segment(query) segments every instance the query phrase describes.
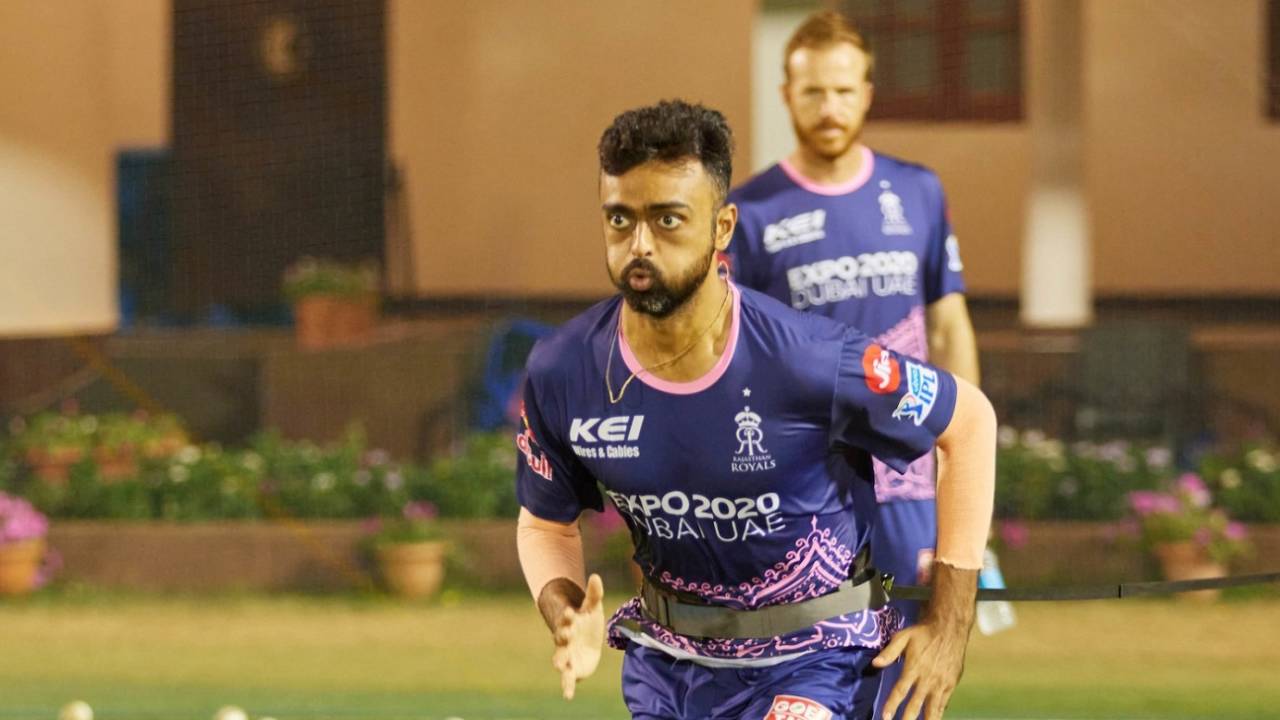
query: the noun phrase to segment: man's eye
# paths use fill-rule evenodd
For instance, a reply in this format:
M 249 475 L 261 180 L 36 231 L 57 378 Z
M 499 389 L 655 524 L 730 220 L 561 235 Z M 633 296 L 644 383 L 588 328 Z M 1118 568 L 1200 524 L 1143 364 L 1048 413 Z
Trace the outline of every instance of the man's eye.
M 611 227 L 616 229 L 620 229 L 624 228 L 628 225 L 628 221 L 626 217 L 619 214 L 612 214 L 608 216 L 608 222 Z
M 663 229 L 670 230 L 677 228 L 681 224 L 681 220 L 679 217 L 672 215 L 664 215 L 659 218 L 658 223 Z

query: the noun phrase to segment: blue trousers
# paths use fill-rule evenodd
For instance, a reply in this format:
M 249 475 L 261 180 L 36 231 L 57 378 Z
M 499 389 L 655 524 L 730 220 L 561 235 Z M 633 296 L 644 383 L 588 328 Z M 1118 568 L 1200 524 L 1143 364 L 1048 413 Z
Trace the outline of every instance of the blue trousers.
M 931 561 L 936 544 L 936 503 L 932 500 L 905 500 L 878 505 L 878 514 L 872 537 L 872 558 L 874 566 L 881 571 L 892 573 L 899 584 L 920 585 L 919 570 L 922 561 Z M 879 695 L 877 699 L 875 716 L 878 720 L 885 700 L 902 673 L 902 664 L 901 660 L 883 670 Z M 905 626 L 913 625 L 919 618 L 922 604 L 917 601 L 895 600 L 890 603 L 902 612 Z M 897 717 L 903 719 L 901 705 Z
M 774 666 L 757 668 L 712 668 L 672 657 L 660 651 L 630 643 L 625 653 L 622 674 L 623 697 L 627 707 L 635 720 L 706 720 L 710 719 L 757 720 L 868 720 L 871 716 L 879 682 L 879 671 L 870 665 L 877 652 L 862 648 L 821 649 Z

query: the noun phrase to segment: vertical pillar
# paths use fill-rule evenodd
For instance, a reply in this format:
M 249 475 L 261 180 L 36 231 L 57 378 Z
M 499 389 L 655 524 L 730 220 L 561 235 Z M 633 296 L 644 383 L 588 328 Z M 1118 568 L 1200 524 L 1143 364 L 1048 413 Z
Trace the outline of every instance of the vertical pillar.
M 1083 0 L 1054 0 L 1050 2 L 1025 2 L 1026 78 L 1028 118 L 1032 137 L 1032 178 L 1028 199 L 1021 286 L 1021 319 L 1025 325 L 1041 327 L 1073 327 L 1088 324 L 1092 316 L 1092 292 L 1088 211 L 1084 187 L 1083 158 Z

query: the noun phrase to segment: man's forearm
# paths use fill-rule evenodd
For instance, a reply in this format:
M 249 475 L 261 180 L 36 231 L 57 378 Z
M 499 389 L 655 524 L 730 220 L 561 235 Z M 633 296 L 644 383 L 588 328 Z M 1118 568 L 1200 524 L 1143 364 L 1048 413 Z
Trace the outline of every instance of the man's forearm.
M 936 558 L 951 567 L 972 570 L 981 568 L 992 515 L 995 480 L 996 418 L 989 401 L 973 386 L 957 377 L 957 400 L 952 420 L 938 440 L 937 521 Z
M 517 549 L 522 570 L 540 612 L 552 630 L 566 607 L 578 608 L 582 603 L 585 585 L 583 552 L 577 523 L 558 523 L 538 518 L 522 507 L 517 525 Z

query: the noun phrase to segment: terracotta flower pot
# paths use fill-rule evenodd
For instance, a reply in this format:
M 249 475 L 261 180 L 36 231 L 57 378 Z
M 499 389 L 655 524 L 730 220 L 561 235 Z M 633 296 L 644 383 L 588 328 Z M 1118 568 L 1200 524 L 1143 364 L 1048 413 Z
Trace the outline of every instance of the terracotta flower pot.
M 360 343 L 368 340 L 376 324 L 377 316 L 377 300 L 375 296 L 361 297 L 349 297 L 322 295 L 312 295 L 299 300 L 294 304 L 295 333 L 299 346 L 308 349 L 319 349 Z
M 38 538 L 17 542 L 0 544 L 0 595 L 18 595 L 27 593 L 34 589 L 46 548 L 45 539 Z
M 65 484 L 69 477 L 70 468 L 82 459 L 85 453 L 83 449 L 78 447 L 60 447 L 49 449 L 32 448 L 26 452 L 26 461 L 31 467 L 34 474 L 41 480 L 55 484 Z
M 133 477 L 138 474 L 138 465 L 134 448 L 127 446 L 116 448 L 97 447 L 94 451 L 94 460 L 97 465 L 100 477 L 107 482 L 115 481 Z
M 398 596 L 415 599 L 425 599 L 434 596 L 440 589 L 444 576 L 445 546 L 444 542 L 431 541 L 415 543 L 396 543 L 378 546 L 377 553 L 381 574 L 388 588 Z
M 1155 544 L 1153 550 L 1159 561 L 1165 578 L 1172 581 L 1201 579 L 1224 576 L 1226 572 L 1222 565 L 1211 560 L 1203 548 L 1191 541 Z M 1216 600 L 1220 595 L 1220 590 L 1210 589 L 1179 594 L 1179 597 L 1203 602 Z

